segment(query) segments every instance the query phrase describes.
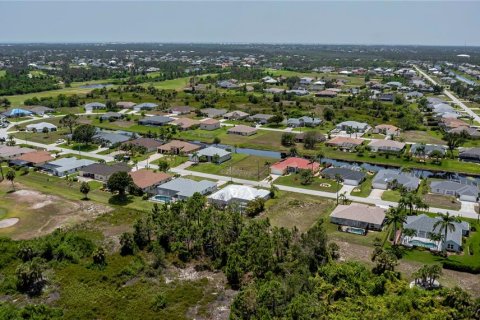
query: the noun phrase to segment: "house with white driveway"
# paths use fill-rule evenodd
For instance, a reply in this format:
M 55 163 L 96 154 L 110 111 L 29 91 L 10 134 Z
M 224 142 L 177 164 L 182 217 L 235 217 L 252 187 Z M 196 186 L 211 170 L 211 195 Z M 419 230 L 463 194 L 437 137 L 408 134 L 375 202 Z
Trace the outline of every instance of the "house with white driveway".
M 89 165 L 96 163 L 97 162 L 87 159 L 80 159 L 73 157 L 69 157 L 67 158 L 63 158 L 49 162 L 45 163 L 44 165 L 40 166 L 43 170 L 53 175 L 61 177 L 74 173 Z
M 46 128 L 49 132 L 55 131 L 57 130 L 57 126 L 47 122 L 42 122 L 38 123 L 30 124 L 26 126 L 26 130 L 32 132 L 44 132 L 42 131 Z
M 463 201 L 476 202 L 479 196 L 480 191 L 478 186 L 472 185 L 468 185 L 453 181 L 443 180 L 441 181 L 432 181 L 430 184 L 430 190 L 432 193 L 445 195 L 448 196 L 453 196 L 458 198 Z
M 385 190 L 390 189 L 396 186 L 401 186 L 410 191 L 417 189 L 420 183 L 420 179 L 414 176 L 408 174 L 402 173 L 398 171 L 389 169 L 382 169 L 376 174 L 372 181 L 372 187 L 376 189 L 380 189 Z
M 257 189 L 249 186 L 241 185 L 229 185 L 224 188 L 216 192 L 208 197 L 209 202 L 221 207 L 226 207 L 224 206 L 235 204 L 242 208 L 247 206 L 250 201 L 260 198 L 266 200 L 270 197 L 270 191 L 263 189 Z

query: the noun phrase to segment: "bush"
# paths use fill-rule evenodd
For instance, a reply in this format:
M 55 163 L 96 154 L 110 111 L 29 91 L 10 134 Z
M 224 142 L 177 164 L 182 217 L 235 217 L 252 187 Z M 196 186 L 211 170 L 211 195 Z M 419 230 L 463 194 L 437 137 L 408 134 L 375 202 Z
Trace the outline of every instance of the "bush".
M 475 266 L 463 264 L 459 262 L 450 260 L 445 260 L 443 263 L 443 268 L 462 272 L 466 272 L 474 274 L 480 274 L 480 266 Z

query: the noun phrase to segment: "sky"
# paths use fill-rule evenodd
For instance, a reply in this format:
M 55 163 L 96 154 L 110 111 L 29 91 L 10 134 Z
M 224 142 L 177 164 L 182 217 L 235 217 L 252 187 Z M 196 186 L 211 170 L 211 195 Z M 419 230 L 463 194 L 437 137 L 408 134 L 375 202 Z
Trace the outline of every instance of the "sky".
M 26 42 L 158 42 L 183 43 L 187 42 L 204 43 L 304 43 L 327 44 L 388 44 L 480 46 L 480 1 L 466 2 L 454 2 L 434 1 L 418 2 L 408 1 L 398 2 L 385 0 L 381 2 L 356 1 L 352 2 L 342 1 L 333 2 L 317 1 L 234 1 L 230 0 L 206 1 L 150 1 L 146 2 L 110 1 L 95 2 L 91 1 L 57 1 L 53 2 L 33 1 L 0 1 L 0 43 Z

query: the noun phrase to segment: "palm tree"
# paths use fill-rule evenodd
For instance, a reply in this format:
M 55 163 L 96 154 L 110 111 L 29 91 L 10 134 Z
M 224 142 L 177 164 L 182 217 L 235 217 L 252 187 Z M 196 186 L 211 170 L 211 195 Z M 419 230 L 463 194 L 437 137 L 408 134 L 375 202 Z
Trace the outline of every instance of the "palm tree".
M 9 170 L 6 174 L 6 179 L 11 182 L 12 186 L 14 192 L 15 191 L 14 178 L 15 180 L 16 175 L 15 171 L 11 170 Z
M 445 255 L 446 251 L 446 243 L 448 232 L 454 232 L 456 228 L 455 227 L 455 223 L 459 222 L 459 218 L 455 216 L 451 216 L 448 211 L 446 214 L 440 214 L 441 218 L 441 220 L 437 221 L 434 225 L 434 231 L 438 226 L 439 228 L 439 233 L 444 232 L 443 237 L 443 246 L 442 250 Z
M 346 192 L 343 192 L 343 193 L 339 195 L 339 199 L 341 202 L 341 203 L 345 205 L 346 203 L 347 205 L 348 199 L 346 195 Z
M 343 180 L 341 176 L 338 174 L 335 175 L 335 180 L 337 185 L 336 200 L 337 206 L 339 202 L 339 194 L 340 188 L 340 184 Z
M 389 226 L 393 226 L 394 236 L 393 244 L 396 245 L 397 243 L 397 236 L 396 238 L 397 230 L 397 226 L 406 222 L 406 216 L 400 208 L 393 208 L 393 207 L 388 210 L 386 217 L 386 225 Z
M 199 159 L 198 158 L 198 152 L 196 151 L 192 153 L 192 160 L 195 162 L 193 163 L 198 163 Z

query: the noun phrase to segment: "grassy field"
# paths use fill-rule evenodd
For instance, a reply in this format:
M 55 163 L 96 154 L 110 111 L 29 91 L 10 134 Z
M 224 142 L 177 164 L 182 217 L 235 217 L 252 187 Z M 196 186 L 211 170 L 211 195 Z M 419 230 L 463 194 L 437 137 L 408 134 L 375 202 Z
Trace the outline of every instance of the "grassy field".
M 295 193 L 280 192 L 276 198 L 267 201 L 265 211 L 260 218 L 268 218 L 273 226 L 289 228 L 297 227 L 302 232 L 308 230 L 319 218 L 327 218 L 328 214 L 332 211 L 335 205 L 333 200 L 326 199 L 303 194 Z
M 423 143 L 430 144 L 440 144 L 444 145 L 445 141 L 442 140 L 442 136 L 440 132 L 438 131 L 405 131 L 401 133 L 400 137 L 404 139 L 409 142 Z
M 202 163 L 192 166 L 187 169 L 192 171 L 201 172 L 249 180 L 262 180 L 268 176 L 269 172 L 269 163 L 273 163 L 277 159 L 239 154 L 233 154 L 232 159 L 221 164 L 206 163 Z
M 187 156 L 171 155 L 164 155 L 163 157 L 158 160 L 157 160 L 155 164 L 158 164 L 159 161 L 166 161 L 169 165 L 170 168 L 173 168 L 178 166 L 188 161 L 188 157 Z
M 283 176 L 275 180 L 274 183 L 280 185 L 284 185 L 294 187 L 307 189 L 334 193 L 337 192 L 337 189 L 341 189 L 342 185 L 337 186 L 337 183 L 333 180 L 320 178 L 315 176 L 310 184 L 304 185 L 301 182 L 301 178 L 299 174 L 288 174 L 290 175 Z M 326 186 L 322 186 L 323 183 Z
M 354 189 L 354 190 L 358 188 L 360 190 L 358 191 L 352 191 L 350 194 L 353 196 L 363 197 L 365 198 L 369 196 L 372 190 L 372 182 L 373 176 L 367 175 L 367 177 L 365 181 L 359 186 Z

